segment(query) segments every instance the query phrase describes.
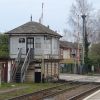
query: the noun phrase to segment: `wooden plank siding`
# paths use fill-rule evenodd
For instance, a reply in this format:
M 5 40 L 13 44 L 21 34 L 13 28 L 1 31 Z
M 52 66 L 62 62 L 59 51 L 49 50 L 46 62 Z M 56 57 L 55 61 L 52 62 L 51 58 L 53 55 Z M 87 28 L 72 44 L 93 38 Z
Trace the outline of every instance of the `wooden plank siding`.
M 7 79 L 8 75 L 8 61 L 6 60 L 0 60 L 1 66 L 1 76 L 2 74 L 1 79 L 2 82 L 7 82 L 8 77 Z

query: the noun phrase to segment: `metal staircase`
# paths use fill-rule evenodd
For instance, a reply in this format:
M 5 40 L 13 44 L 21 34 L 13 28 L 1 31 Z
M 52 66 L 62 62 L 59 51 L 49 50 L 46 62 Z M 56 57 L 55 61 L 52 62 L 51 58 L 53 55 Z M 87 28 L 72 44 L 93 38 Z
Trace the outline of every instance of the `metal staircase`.
M 34 72 L 35 68 L 33 64 L 31 63 L 30 63 L 26 73 L 25 76 L 25 82 L 33 82 L 34 80 Z
M 15 60 L 15 62 L 13 66 L 12 65 L 11 74 L 11 82 L 14 82 L 16 77 L 16 74 L 19 69 L 20 65 L 19 67 L 20 64 L 22 51 L 22 48 L 20 48 L 18 52 L 17 57 Z
M 34 52 L 34 49 L 32 48 L 29 49 L 27 54 L 25 58 L 26 59 L 23 59 L 21 58 L 22 52 L 21 53 L 22 49 L 20 47 L 16 60 L 15 58 L 15 62 L 11 70 L 12 74 L 11 72 L 11 82 L 19 82 L 17 83 L 22 82 L 26 81 L 25 80 L 25 76 L 27 73 L 28 68 L 30 63 L 33 59 L 34 55 L 33 56 Z
M 16 73 L 15 80 L 17 83 L 21 82 L 21 68 L 23 64 L 23 62 L 20 62 L 19 67 Z
M 30 48 L 28 51 L 27 55 L 25 59 L 21 69 L 19 73 L 19 76 L 17 77 L 20 77 L 22 83 L 23 82 L 25 81 L 25 76 L 27 72 L 30 62 L 33 60 L 34 54 L 33 48 Z

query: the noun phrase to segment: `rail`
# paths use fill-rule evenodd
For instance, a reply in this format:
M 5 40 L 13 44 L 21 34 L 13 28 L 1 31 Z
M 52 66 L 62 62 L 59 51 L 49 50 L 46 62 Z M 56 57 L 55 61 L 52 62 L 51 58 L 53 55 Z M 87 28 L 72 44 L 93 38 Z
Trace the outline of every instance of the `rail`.
M 12 69 L 11 74 L 11 81 L 14 81 L 15 76 L 18 68 L 21 60 L 22 48 L 20 48 L 18 52 L 17 57 L 15 60 L 15 63 L 14 63 L 12 68 L 11 71 Z
M 62 93 L 70 90 L 71 89 L 77 88 L 79 86 L 87 84 L 85 83 L 75 83 L 69 82 L 71 83 L 65 83 L 55 87 L 53 87 L 46 89 L 38 91 L 33 93 L 27 94 L 13 98 L 7 100 L 43 100 L 43 99 L 51 97 Z M 68 84 L 70 86 L 71 84 L 72 87 L 68 87 Z
M 78 95 L 73 96 L 67 100 L 77 100 L 83 97 L 88 94 L 90 94 L 98 90 L 99 88 L 100 90 L 100 85 L 95 87 L 88 89 L 90 90 L 83 91 L 83 92 L 78 94 Z

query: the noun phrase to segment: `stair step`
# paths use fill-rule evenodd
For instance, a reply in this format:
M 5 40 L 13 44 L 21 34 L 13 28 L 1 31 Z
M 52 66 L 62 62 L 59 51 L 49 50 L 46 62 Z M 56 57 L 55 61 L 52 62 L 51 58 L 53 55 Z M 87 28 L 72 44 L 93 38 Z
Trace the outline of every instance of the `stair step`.
M 21 78 L 21 76 L 16 76 L 16 78 Z
M 29 65 L 28 69 L 33 69 L 34 71 L 35 67 L 33 66 L 32 66 Z
M 34 70 L 30 70 L 28 69 L 26 74 L 25 77 L 25 81 L 28 82 L 33 82 L 34 78 Z

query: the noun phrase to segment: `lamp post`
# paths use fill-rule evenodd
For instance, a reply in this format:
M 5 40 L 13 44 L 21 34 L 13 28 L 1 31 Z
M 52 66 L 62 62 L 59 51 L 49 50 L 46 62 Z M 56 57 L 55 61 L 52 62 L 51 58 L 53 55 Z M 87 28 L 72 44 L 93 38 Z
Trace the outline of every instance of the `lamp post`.
M 85 53 L 84 55 L 85 51 L 85 34 L 86 30 L 85 21 L 86 15 L 84 14 L 82 15 L 83 23 L 83 38 L 82 51 L 82 65 L 83 67 L 85 63 L 84 61 L 84 57 Z

